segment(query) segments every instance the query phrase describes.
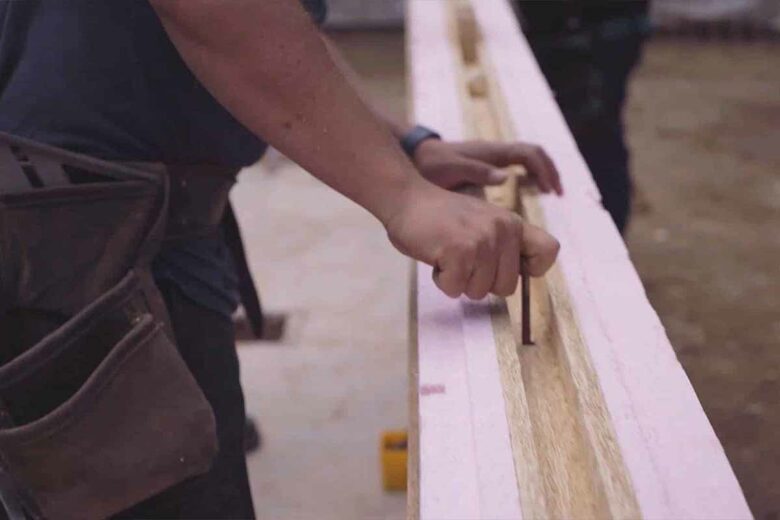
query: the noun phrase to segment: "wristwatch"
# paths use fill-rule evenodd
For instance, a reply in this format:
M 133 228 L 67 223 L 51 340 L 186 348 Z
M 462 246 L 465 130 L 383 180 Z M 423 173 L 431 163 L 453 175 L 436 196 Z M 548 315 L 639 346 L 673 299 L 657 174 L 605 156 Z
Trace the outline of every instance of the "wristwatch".
M 409 157 L 413 157 L 416 149 L 422 142 L 428 139 L 441 139 L 441 135 L 427 127 L 417 125 L 410 130 L 410 131 L 406 133 L 400 141 L 401 146 Z

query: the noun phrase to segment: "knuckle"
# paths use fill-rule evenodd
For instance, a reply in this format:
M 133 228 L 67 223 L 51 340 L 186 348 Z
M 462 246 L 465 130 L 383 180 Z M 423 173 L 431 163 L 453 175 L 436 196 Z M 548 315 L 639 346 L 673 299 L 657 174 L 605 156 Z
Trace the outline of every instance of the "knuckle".
M 502 223 L 497 222 L 491 230 L 492 243 L 494 248 L 500 246 L 504 243 L 505 239 L 508 235 L 506 225 Z
M 498 234 L 502 234 L 507 228 L 509 224 L 508 219 L 506 215 L 501 214 L 493 218 L 491 225 L 492 231 Z
M 481 254 L 488 253 L 493 249 L 493 241 L 494 243 L 493 234 L 493 230 L 489 230 L 481 236 L 477 242 L 476 250 Z
M 508 213 L 502 217 L 500 225 L 501 227 L 501 231 L 506 234 L 514 234 L 519 226 L 519 222 L 517 218 L 512 213 Z
M 483 243 L 484 237 L 480 236 L 480 237 L 469 239 L 464 245 L 464 252 L 471 258 L 475 257 L 482 247 Z
M 443 256 L 447 258 L 459 257 L 462 253 L 462 247 L 460 242 L 454 242 L 445 246 L 443 252 Z
M 454 243 L 448 248 L 448 252 L 450 256 L 455 257 L 459 259 L 466 257 L 470 254 L 471 250 L 471 240 L 464 239 Z
M 511 213 L 509 221 L 509 229 L 515 234 L 519 236 L 522 235 L 523 229 L 523 222 L 522 218 L 516 215 L 512 214 Z
M 451 246 L 448 251 L 448 255 L 454 264 L 458 265 L 465 269 L 471 265 L 477 257 L 479 245 L 477 241 L 473 240 L 463 240 Z
M 527 234 L 527 230 L 526 226 L 521 219 L 517 218 L 514 224 L 515 226 L 514 231 L 517 238 L 521 243 L 526 240 Z

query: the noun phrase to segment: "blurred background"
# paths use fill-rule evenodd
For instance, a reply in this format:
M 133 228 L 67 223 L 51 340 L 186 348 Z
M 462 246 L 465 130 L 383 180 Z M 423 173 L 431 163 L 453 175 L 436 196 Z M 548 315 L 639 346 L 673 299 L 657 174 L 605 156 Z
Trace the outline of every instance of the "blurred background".
M 525 30 L 586 157 L 608 196 L 617 224 L 625 224 L 625 239 L 649 296 L 720 439 L 757 519 L 780 519 L 780 193 L 780 0 L 654 0 L 647 9 L 639 2 L 604 2 L 614 9 L 599 12 L 571 6 L 598 2 L 517 2 Z M 252 268 L 266 308 L 280 324 L 278 337 L 259 342 L 242 342 L 240 351 L 248 408 L 260 430 L 262 446 L 249 457 L 256 508 L 261 518 L 403 518 L 406 496 L 382 492 L 379 447 L 381 431 L 406 426 L 409 263 L 390 247 L 378 222 L 276 153 L 244 172 L 232 196 L 242 222 Z M 406 107 L 402 0 L 331 0 L 327 30 L 362 76 L 370 93 L 392 111 L 402 115 Z M 582 33 L 602 35 L 597 46 L 577 44 Z M 596 127 L 595 136 L 579 129 Z

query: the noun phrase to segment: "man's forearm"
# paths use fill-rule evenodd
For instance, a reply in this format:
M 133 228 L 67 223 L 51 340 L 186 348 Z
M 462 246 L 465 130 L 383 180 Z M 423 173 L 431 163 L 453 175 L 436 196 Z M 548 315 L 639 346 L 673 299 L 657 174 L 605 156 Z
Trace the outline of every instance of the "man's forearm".
M 392 217 L 393 199 L 411 183 L 423 182 L 399 147 L 391 132 L 375 117 L 338 70 L 317 31 L 297 2 L 281 0 L 215 2 L 211 0 L 153 0 L 153 4 L 172 40 L 193 72 L 218 100 L 244 125 L 280 150 L 323 181 L 363 206 L 384 222 Z

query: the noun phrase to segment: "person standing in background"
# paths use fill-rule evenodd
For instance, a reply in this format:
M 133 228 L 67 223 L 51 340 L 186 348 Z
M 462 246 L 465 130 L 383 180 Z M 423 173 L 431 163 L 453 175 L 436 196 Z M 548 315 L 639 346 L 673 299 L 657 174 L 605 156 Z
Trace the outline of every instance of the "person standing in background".
M 546 77 L 572 133 L 602 195 L 602 202 L 622 234 L 625 230 L 629 219 L 632 194 L 632 183 L 629 171 L 629 155 L 624 136 L 623 111 L 630 74 L 639 61 L 643 44 L 650 30 L 648 15 L 649 2 L 640 0 L 624 1 L 549 1 L 515 0 L 515 6 L 524 31 L 542 71 Z

